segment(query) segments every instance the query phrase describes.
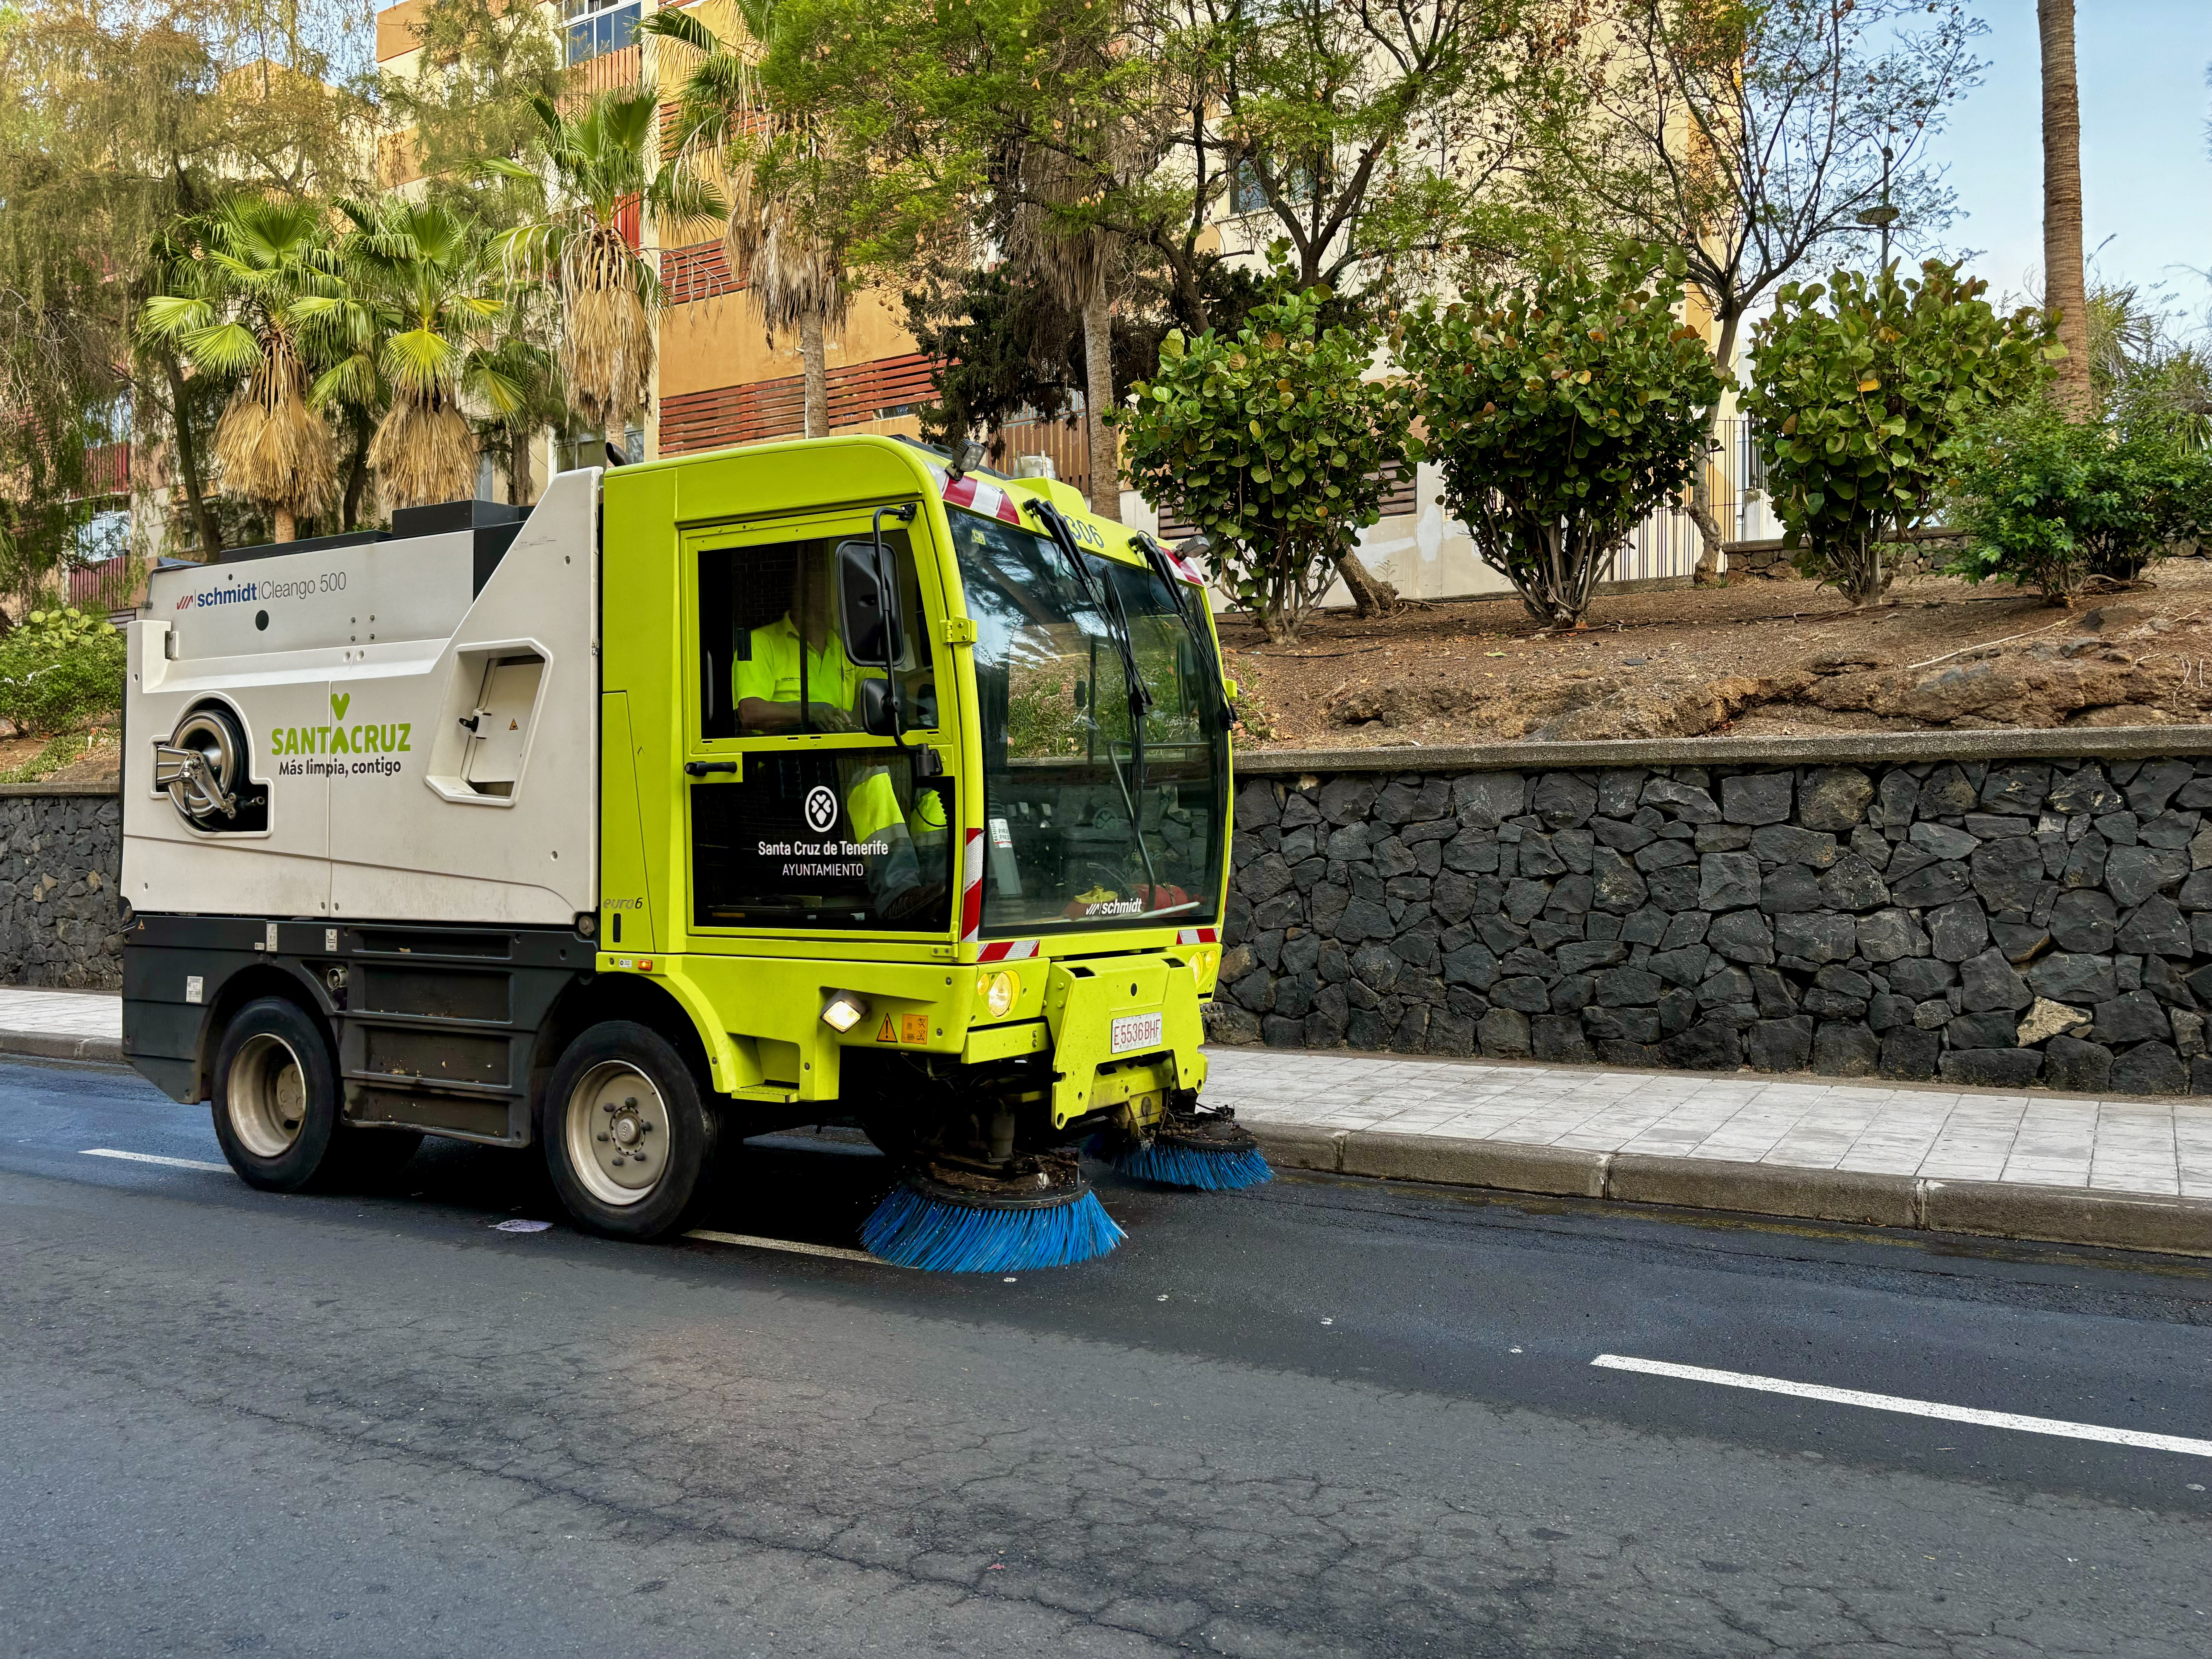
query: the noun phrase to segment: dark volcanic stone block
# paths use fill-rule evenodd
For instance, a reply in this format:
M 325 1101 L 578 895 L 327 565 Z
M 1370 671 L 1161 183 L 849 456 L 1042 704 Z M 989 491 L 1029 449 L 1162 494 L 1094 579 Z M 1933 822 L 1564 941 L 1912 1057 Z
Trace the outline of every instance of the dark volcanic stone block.
M 1810 1061 L 1814 1022 L 1809 1016 L 1765 1019 L 1757 1022 L 1745 1036 L 1746 1062 L 1761 1071 L 1791 1071 L 1806 1069 Z
M 2037 1050 L 2015 1048 L 1950 1050 L 1939 1061 L 1939 1073 L 1945 1080 L 1969 1086 L 2002 1088 L 2016 1088 L 2034 1082 L 2041 1068 L 2043 1057 Z
M 1866 1025 L 1855 1020 L 1822 1019 L 1815 1032 L 1812 1053 L 1812 1070 L 1825 1075 L 1863 1076 L 1874 1074 L 1878 1066 L 1881 1042 Z
M 1722 816 L 1728 823 L 1742 825 L 1782 824 L 1790 816 L 1794 777 L 1788 772 L 1735 775 L 1721 781 Z

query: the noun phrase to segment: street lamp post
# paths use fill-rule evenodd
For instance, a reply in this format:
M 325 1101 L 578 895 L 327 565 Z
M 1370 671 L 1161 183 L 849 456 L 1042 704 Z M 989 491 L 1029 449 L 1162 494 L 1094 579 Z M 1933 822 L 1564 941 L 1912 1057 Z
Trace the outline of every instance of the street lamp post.
M 1885 144 L 1881 151 L 1883 164 L 1881 201 L 1880 206 L 1863 210 L 1856 216 L 1856 222 L 1863 226 L 1878 228 L 1881 239 L 1881 269 L 1887 270 L 1889 262 L 1890 227 L 1900 217 L 1900 210 L 1891 204 L 1890 197 L 1893 149 Z

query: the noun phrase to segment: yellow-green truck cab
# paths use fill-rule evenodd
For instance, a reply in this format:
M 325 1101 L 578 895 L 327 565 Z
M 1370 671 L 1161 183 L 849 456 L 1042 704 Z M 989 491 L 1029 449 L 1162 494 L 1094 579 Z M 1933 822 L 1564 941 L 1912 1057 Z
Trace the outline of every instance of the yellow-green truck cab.
M 414 669 L 368 652 L 366 599 L 349 599 L 351 637 L 284 639 L 260 661 L 242 620 L 191 665 L 162 665 L 177 643 L 134 629 L 133 740 L 152 742 L 145 776 L 126 775 L 126 889 L 137 912 L 126 934 L 126 1051 L 179 1098 L 210 1098 L 231 1162 L 258 1185 L 297 1186 L 340 1152 L 360 1163 L 425 1132 L 515 1146 L 539 1139 L 570 1209 L 602 1231 L 651 1237 L 688 1215 L 718 1138 L 825 1120 L 855 1120 L 896 1158 L 992 1169 L 1097 1132 L 1140 1139 L 1204 1083 L 1200 1006 L 1214 990 L 1230 834 L 1230 714 L 1205 591 L 1175 556 L 1090 512 L 1066 484 L 953 473 L 933 451 L 878 436 L 767 444 L 609 471 L 592 494 L 566 474 L 516 532 L 468 517 L 477 574 L 451 638 L 420 649 L 421 724 L 375 726 L 376 763 L 258 763 L 264 698 L 369 702 L 346 671 L 374 672 L 377 708 L 402 711 Z M 331 900 L 260 915 L 177 903 L 175 889 L 229 849 L 295 878 L 287 791 L 304 767 L 325 789 Z M 368 887 L 338 850 L 357 810 L 420 819 L 422 869 Z M 310 554 L 271 549 L 253 587 L 266 594 L 307 580 Z M 358 596 L 413 543 L 346 550 Z M 596 607 L 573 645 L 551 621 L 504 626 L 532 605 L 558 616 Z M 570 842 L 516 809 L 577 817 Z M 535 866 L 471 881 L 479 861 Z M 215 599 L 250 586 L 226 572 Z

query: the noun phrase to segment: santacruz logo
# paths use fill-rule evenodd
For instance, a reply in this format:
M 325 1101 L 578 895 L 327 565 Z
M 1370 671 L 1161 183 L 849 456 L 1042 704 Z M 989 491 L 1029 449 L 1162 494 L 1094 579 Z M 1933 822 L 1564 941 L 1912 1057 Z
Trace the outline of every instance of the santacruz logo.
M 270 737 L 279 776 L 392 775 L 403 769 L 403 763 L 389 757 L 411 752 L 411 722 L 342 724 L 349 712 L 350 693 L 331 696 L 334 724 L 274 728 Z M 358 757 L 342 763 L 335 757 Z

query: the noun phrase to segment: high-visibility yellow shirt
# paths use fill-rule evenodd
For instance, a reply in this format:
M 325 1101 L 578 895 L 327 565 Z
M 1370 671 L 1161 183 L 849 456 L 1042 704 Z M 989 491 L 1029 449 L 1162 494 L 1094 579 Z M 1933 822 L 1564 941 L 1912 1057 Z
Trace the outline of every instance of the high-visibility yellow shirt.
M 851 710 L 867 673 L 852 663 L 835 631 L 829 634 L 819 649 L 806 647 L 787 614 L 750 632 L 750 656 L 732 664 L 732 700 L 739 703 L 750 697 L 769 702 L 797 703 L 801 697 L 801 659 L 805 661 L 806 700 Z
M 750 657 L 732 664 L 732 702 L 740 704 L 748 697 L 772 702 L 797 703 L 800 699 L 800 662 L 805 655 L 806 700 L 852 710 L 866 678 L 883 677 L 880 666 L 864 669 L 852 663 L 836 633 L 829 634 L 820 649 L 806 647 L 788 614 L 750 632 Z M 888 774 L 872 768 L 854 782 L 846 802 L 854 838 L 866 841 L 904 817 L 914 832 L 945 829 L 943 798 L 933 791 L 919 793 L 910 817 L 901 812 Z

